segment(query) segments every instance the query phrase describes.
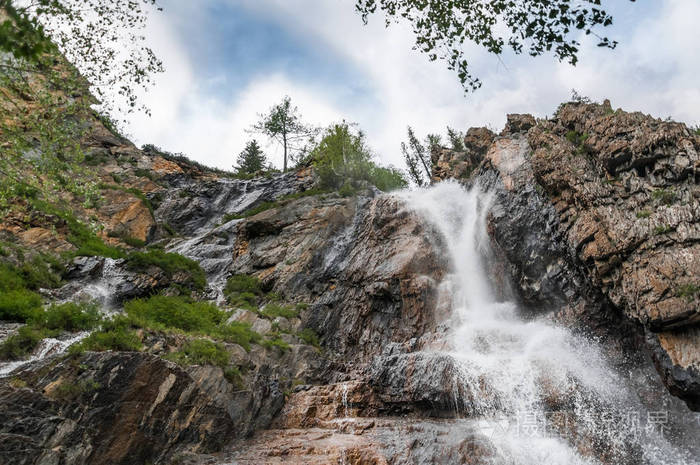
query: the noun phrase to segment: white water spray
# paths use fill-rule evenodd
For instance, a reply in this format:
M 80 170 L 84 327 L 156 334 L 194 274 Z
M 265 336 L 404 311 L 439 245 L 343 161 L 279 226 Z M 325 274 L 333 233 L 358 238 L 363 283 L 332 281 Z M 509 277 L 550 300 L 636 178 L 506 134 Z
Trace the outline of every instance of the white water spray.
M 47 338 L 43 339 L 30 358 L 24 360 L 2 363 L 0 363 L 0 378 L 6 377 L 19 368 L 33 362 L 41 360 L 49 356 L 62 354 L 72 345 L 78 342 L 89 335 L 91 332 L 81 332 L 68 339 L 61 340 L 53 338 Z
M 625 415 L 647 415 L 636 397 L 625 388 L 625 380 L 609 368 L 596 344 L 544 320 L 526 321 L 519 316 L 517 306 L 511 302 L 499 302 L 495 296 L 483 265 L 490 252 L 485 220 L 493 199 L 477 189 L 467 191 L 455 182 L 444 182 L 429 189 L 400 193 L 409 206 L 428 220 L 441 235 L 451 261 L 452 273 L 441 286 L 451 292 L 453 307 L 448 353 L 459 362 L 459 371 L 455 375 L 471 395 L 462 407 L 464 411 L 479 419 L 478 424 L 489 437 L 493 464 L 596 464 L 600 457 L 612 463 L 637 463 L 687 465 L 698 463 L 696 459 L 670 446 L 663 436 L 652 430 L 638 431 L 639 425 L 625 422 Z M 605 421 L 605 414 L 613 421 Z

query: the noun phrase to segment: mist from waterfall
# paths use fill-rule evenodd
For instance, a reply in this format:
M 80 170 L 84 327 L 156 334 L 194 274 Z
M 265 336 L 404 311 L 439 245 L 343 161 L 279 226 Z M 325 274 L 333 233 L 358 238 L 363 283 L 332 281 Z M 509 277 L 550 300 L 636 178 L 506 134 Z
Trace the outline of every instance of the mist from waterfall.
M 610 368 L 598 344 L 542 318 L 525 320 L 514 302 L 499 300 L 484 265 L 492 254 L 486 227 L 487 214 L 493 203 L 493 197 L 475 188 L 467 190 L 454 181 L 447 181 L 429 188 L 399 193 L 411 208 L 424 217 L 437 231 L 450 260 L 451 272 L 441 285 L 452 298 L 452 313 L 446 351 L 458 362 L 459 370 L 454 375 L 470 394 L 469 399 L 455 399 L 459 415 L 475 419 L 482 434 L 487 438 L 493 463 L 534 465 L 555 464 L 637 463 L 687 465 L 699 463 L 697 459 L 671 445 L 660 432 L 665 425 L 653 422 L 624 377 Z

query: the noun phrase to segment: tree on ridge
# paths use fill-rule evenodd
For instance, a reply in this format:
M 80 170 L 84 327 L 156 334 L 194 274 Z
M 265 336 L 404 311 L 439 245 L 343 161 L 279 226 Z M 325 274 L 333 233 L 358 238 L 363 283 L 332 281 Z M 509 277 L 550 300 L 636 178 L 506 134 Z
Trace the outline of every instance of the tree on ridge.
M 304 149 L 303 142 L 309 139 L 318 132 L 316 128 L 303 123 L 297 107 L 291 105 L 291 97 L 285 96 L 281 103 L 273 106 L 267 113 L 258 115 L 260 119 L 251 129 L 251 131 L 262 134 L 279 143 L 283 148 L 284 155 L 283 162 L 283 171 L 287 172 L 288 161 L 294 154 Z

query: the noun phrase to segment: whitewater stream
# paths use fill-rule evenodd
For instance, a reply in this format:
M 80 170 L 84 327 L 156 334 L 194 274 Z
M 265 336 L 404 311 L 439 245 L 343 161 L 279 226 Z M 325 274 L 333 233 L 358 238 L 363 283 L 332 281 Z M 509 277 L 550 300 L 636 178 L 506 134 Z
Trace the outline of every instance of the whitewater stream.
M 489 441 L 493 463 L 526 465 L 559 464 L 563 465 L 600 463 L 593 456 L 602 457 L 606 463 L 645 463 L 657 465 L 690 465 L 700 463 L 697 457 L 670 444 L 663 433 L 669 429 L 669 412 L 660 407 L 658 412 L 645 409 L 626 378 L 610 368 L 597 344 L 543 319 L 524 319 L 513 301 L 498 301 L 484 265 L 491 255 L 485 220 L 493 199 L 477 189 L 466 190 L 455 182 L 444 182 L 428 189 L 400 193 L 408 205 L 425 218 L 441 235 L 450 258 L 452 271 L 442 284 L 452 297 L 453 311 L 449 324 L 451 329 L 446 351 L 459 362 L 456 376 L 471 395 L 468 400 L 455 398 L 457 412 L 476 419 L 480 431 Z
M 29 364 L 43 359 L 50 356 L 63 354 L 71 345 L 79 342 L 91 333 L 87 332 L 81 332 L 64 339 L 48 338 L 43 339 L 30 357 L 26 359 L 22 360 L 7 362 L 0 362 L 0 378 L 6 377 L 19 368 Z

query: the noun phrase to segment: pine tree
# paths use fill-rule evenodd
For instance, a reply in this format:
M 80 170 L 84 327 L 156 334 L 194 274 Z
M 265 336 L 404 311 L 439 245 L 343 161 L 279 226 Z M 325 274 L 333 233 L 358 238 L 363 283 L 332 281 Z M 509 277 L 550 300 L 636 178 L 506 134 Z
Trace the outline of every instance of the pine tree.
M 451 148 L 452 150 L 461 152 L 465 151 L 464 140 L 464 134 L 460 132 L 455 130 L 448 126 L 447 128 L 448 138 L 450 140 Z
M 430 156 L 425 147 L 418 139 L 410 126 L 408 128 L 408 144 L 402 142 L 401 147 L 408 170 L 409 176 L 417 186 L 421 187 L 429 183 L 431 177 L 430 160 Z M 421 165 L 425 172 L 425 178 L 421 169 Z
M 237 166 L 233 166 L 239 174 L 252 174 L 265 169 L 267 162 L 266 157 L 255 138 L 247 143 L 245 149 L 238 155 L 237 162 Z

